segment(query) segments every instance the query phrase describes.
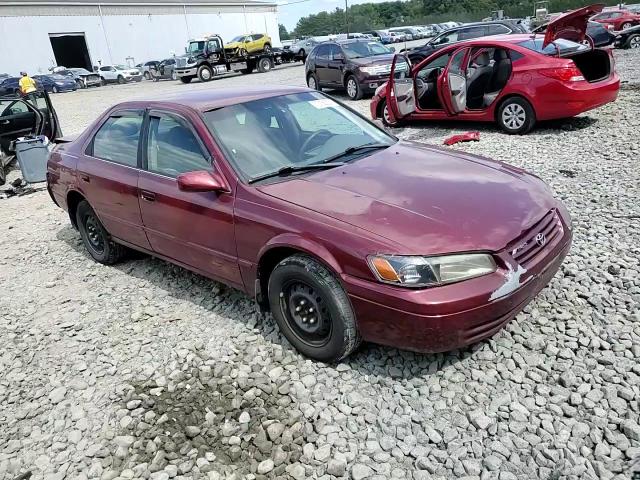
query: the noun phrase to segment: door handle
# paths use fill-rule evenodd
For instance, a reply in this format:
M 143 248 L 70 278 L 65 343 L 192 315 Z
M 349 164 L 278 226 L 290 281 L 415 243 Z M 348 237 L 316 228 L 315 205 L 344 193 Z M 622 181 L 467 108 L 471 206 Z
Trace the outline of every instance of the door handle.
M 4 121 L 0 121 L 0 124 L 5 125 L 9 124 L 11 122 L 8 120 L 2 120 Z
M 140 193 L 140 197 L 144 200 L 151 202 L 155 201 L 156 196 L 155 193 L 149 191 L 143 190 L 141 190 Z
M 90 178 L 89 175 L 85 174 L 80 174 L 80 179 L 85 182 L 88 183 L 90 182 Z

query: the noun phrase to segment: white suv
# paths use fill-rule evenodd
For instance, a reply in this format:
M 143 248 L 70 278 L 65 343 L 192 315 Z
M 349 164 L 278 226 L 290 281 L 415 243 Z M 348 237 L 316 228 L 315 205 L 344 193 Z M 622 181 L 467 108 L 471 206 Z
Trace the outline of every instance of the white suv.
M 130 68 L 123 65 L 116 65 L 114 66 L 103 66 L 99 67 L 98 72 L 101 77 L 103 83 L 116 82 L 121 84 L 133 81 L 139 82 L 143 79 L 142 74 L 137 68 Z

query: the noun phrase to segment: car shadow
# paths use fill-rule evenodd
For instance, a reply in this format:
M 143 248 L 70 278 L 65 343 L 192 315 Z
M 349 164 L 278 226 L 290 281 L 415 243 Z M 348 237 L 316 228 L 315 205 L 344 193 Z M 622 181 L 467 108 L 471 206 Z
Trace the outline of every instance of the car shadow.
M 225 316 L 250 328 L 256 328 L 260 330 L 264 338 L 279 344 L 288 351 L 301 356 L 288 342 L 284 336 L 278 332 L 277 338 L 271 334 L 277 327 L 271 315 L 261 314 L 254 300 L 241 291 L 167 262 L 139 252 L 133 252 L 129 259 L 111 267 L 137 279 L 150 282 L 171 298 L 192 303 L 209 312 Z M 486 342 L 462 349 L 444 353 L 426 354 L 400 350 L 396 348 L 373 344 L 364 342 L 359 349 L 350 356 L 334 366 L 342 364 L 361 374 L 380 378 L 409 379 L 425 376 L 450 367 L 472 356 L 475 351 L 486 347 Z M 85 248 L 78 232 L 70 225 L 66 225 L 56 233 L 56 238 L 66 243 L 73 251 L 86 257 L 87 261 L 93 262 Z M 212 296 L 210 302 L 196 301 L 193 289 L 199 290 L 198 294 L 207 293 Z M 254 325 L 251 319 L 257 319 Z

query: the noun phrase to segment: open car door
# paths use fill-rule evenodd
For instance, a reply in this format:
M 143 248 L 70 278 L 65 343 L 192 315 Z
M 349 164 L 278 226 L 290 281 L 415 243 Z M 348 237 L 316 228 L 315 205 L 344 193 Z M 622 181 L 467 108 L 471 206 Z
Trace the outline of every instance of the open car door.
M 470 48 L 460 48 L 453 53 L 447 65 L 438 79 L 438 94 L 441 102 L 447 112 L 451 115 L 456 115 L 465 111 L 467 100 L 467 81 L 466 72 L 467 58 Z
M 25 99 L 17 97 L 0 97 L 0 148 L 5 155 L 13 154 L 13 142 L 20 137 L 32 135 L 40 135 L 43 129 L 44 123 L 44 117 L 37 107 Z
M 386 96 L 389 112 L 393 118 L 392 120 L 397 121 L 416 111 L 416 102 L 414 80 L 411 74 L 410 61 L 404 54 L 396 54 L 393 59 L 390 74 L 389 80 L 386 87 Z
M 601 12 L 604 7 L 604 4 L 594 4 L 560 15 L 550 22 L 546 27 L 545 35 L 543 43 L 543 48 L 560 38 L 572 41 L 578 43 L 582 43 L 585 39 L 589 19 L 596 14 Z

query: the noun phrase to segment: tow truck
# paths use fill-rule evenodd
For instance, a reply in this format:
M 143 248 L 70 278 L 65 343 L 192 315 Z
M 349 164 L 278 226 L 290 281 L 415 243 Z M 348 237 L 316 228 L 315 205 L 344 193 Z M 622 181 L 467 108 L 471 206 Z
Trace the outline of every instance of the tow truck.
M 216 76 L 231 72 L 240 72 L 244 74 L 249 74 L 256 70 L 262 73 L 269 72 L 279 60 L 279 53 L 275 53 L 271 50 L 240 55 L 235 55 L 225 49 L 224 43 L 220 35 L 214 34 L 190 40 L 184 55 L 176 57 L 175 73 L 183 83 L 189 83 L 196 77 L 202 82 L 208 82 Z

